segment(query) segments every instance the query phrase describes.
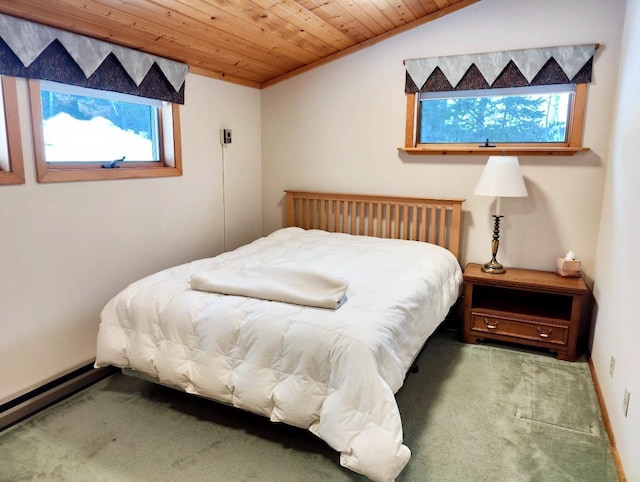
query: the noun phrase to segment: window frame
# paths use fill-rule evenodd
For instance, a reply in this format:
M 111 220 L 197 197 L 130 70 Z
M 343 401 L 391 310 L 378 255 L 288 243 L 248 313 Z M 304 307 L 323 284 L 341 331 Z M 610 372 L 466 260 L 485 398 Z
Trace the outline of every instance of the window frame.
M 167 107 L 160 109 L 159 129 L 160 145 L 160 162 L 129 162 L 120 164 L 118 168 L 102 168 L 103 163 L 81 162 L 47 163 L 45 151 L 42 112 L 40 90 L 40 81 L 33 79 L 29 79 L 29 92 L 31 111 L 32 128 L 34 141 L 36 168 L 38 183 L 55 182 L 142 178 L 182 176 L 181 142 L 179 110 L 179 105 L 174 103 L 167 103 Z
M 582 139 L 587 90 L 587 83 L 577 83 L 569 111 L 569 116 L 567 128 L 567 141 L 560 143 L 499 143 L 489 140 L 492 147 L 482 147 L 476 143 L 470 144 L 463 143 L 449 144 L 423 144 L 416 142 L 419 138 L 420 120 L 419 116 L 420 106 L 420 95 L 414 93 L 406 94 L 405 146 L 399 150 L 414 154 L 467 154 L 490 155 L 496 152 L 518 155 L 571 155 L 589 148 L 582 147 Z
M 15 77 L 0 75 L 0 81 L 2 84 L 2 91 L 4 106 L 4 113 L 0 113 L 4 115 L 6 128 L 7 149 L 9 154 L 9 169 L 5 171 L 0 171 L 0 185 L 9 184 L 25 184 L 22 144 L 21 139 L 19 117 L 17 94 L 17 83 Z

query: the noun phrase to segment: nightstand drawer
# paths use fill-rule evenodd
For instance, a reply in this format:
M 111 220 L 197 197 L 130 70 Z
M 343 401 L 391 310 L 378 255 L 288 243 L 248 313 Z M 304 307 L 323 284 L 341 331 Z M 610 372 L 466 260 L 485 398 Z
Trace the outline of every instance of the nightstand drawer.
M 531 320 L 512 319 L 488 315 L 481 313 L 472 313 L 471 331 L 486 333 L 536 341 L 560 345 L 567 345 L 568 340 L 569 326 L 542 323 Z

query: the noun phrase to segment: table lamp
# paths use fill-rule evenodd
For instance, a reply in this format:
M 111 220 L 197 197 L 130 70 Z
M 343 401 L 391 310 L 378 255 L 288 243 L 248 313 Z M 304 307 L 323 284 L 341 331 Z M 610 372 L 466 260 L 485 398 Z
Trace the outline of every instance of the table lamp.
M 526 189 L 517 156 L 490 156 L 474 191 L 474 195 L 491 196 L 496 197 L 496 212 L 493 216 L 495 221 L 494 222 L 493 238 L 492 243 L 492 256 L 491 260 L 483 265 L 482 271 L 495 274 L 504 273 L 505 269 L 496 259 L 499 246 L 499 230 L 500 220 L 503 216 L 501 213 L 501 197 L 526 197 L 528 194 Z

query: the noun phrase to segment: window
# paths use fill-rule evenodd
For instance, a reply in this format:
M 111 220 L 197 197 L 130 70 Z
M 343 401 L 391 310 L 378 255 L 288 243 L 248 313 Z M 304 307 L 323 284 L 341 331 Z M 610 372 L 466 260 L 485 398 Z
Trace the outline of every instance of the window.
M 581 143 L 586 91 L 586 84 L 535 86 L 514 88 L 440 92 L 424 92 L 407 95 L 407 117 L 405 149 L 411 153 L 445 153 L 450 152 L 487 153 L 487 145 L 506 152 L 570 154 L 583 149 Z
M 122 158 L 124 163 L 139 161 L 160 162 L 160 151 L 158 126 L 159 114 L 162 107 L 162 101 L 103 91 L 99 91 L 50 82 L 40 81 L 40 95 L 45 155 L 46 162 L 108 162 Z
M 21 140 L 19 127 L 16 82 L 15 77 L 0 76 L 0 184 L 23 184 L 25 180 L 24 175 Z
M 425 92 L 419 94 L 419 144 L 448 143 L 461 143 L 478 144 L 488 141 L 502 143 L 548 143 L 563 144 L 567 142 L 568 124 L 571 104 L 576 85 L 534 87 L 498 89 L 488 91 L 440 92 Z
M 29 84 L 38 180 L 43 182 L 173 176 L 181 175 L 179 120 L 178 105 L 125 94 L 90 89 L 52 82 L 30 80 Z

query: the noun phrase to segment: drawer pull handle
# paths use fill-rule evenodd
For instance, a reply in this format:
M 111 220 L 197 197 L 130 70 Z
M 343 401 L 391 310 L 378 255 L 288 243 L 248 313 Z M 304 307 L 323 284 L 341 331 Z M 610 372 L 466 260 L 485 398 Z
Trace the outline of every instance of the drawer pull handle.
M 542 331 L 540 327 L 536 327 L 536 329 L 538 333 L 541 338 L 548 338 L 551 333 L 552 333 L 552 329 L 549 329 L 545 331 Z
M 496 329 L 499 323 L 498 321 L 493 321 L 493 322 L 486 318 L 483 319 L 485 325 L 487 329 Z

